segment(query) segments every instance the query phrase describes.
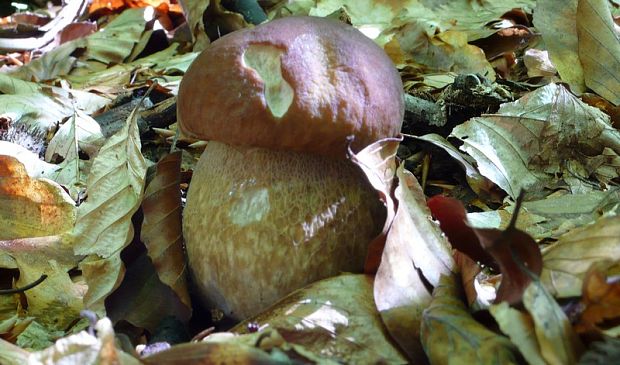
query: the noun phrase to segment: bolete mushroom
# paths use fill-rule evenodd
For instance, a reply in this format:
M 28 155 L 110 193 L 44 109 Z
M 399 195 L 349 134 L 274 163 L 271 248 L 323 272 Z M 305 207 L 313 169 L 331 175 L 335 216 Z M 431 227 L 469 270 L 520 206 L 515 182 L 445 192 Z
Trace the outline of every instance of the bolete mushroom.
M 311 282 L 343 272 L 358 272 L 362 270 L 369 242 L 380 232 L 385 220 L 385 209 L 362 173 L 346 158 L 347 146 L 356 152 L 374 141 L 399 134 L 404 112 L 401 80 L 393 64 L 380 47 L 357 30 L 337 21 L 311 17 L 287 17 L 229 34 L 215 41 L 196 58 L 182 80 L 178 95 L 178 125 L 185 135 L 210 141 L 195 168 L 188 193 L 183 225 L 190 270 L 199 293 L 207 306 L 221 310 L 233 319 L 242 319 L 256 314 L 285 295 Z

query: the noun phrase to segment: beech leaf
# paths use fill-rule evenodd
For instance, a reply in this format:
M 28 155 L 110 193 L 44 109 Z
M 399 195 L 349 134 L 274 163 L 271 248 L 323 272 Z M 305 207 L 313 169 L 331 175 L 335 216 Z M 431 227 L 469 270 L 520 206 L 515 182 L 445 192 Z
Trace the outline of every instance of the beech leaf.
M 594 188 L 582 183 L 599 170 L 610 168 L 620 174 L 614 160 L 620 153 L 620 132 L 611 127 L 608 116 L 599 110 L 582 102 L 561 85 L 549 84 L 525 95 L 515 102 L 502 104 L 497 113 L 474 118 L 454 128 L 451 134 L 465 143 L 460 147 L 477 161 L 480 172 L 507 192 L 514 199 L 522 189 L 530 195 L 539 195 L 546 189 L 554 189 L 568 184 L 573 193 L 589 191 Z M 610 172 L 605 172 L 598 175 L 601 184 L 608 185 L 612 182 L 606 177 Z
M 580 94 L 585 91 L 584 72 L 578 54 L 579 41 L 578 41 L 576 24 L 577 20 L 577 6 L 578 0 L 547 0 L 543 1 L 538 1 L 534 13 L 533 22 L 537 29 L 541 34 L 550 58 L 553 64 L 557 69 L 563 81 L 569 84 L 574 93 Z
M 432 364 L 452 364 L 456 365 L 487 364 L 518 364 L 515 356 L 516 348 L 508 339 L 491 331 L 473 318 L 460 298 L 461 292 L 455 276 L 443 276 L 440 282 L 433 292 L 433 298 L 428 308 L 424 310 L 421 326 L 421 338 L 424 350 Z
M 555 300 L 539 281 L 533 281 L 524 292 L 523 297 L 523 304 L 532 317 L 537 340 L 540 347 L 542 356 L 549 365 L 567 365 L 576 364 L 583 350 L 583 346 L 571 327 L 571 325 L 563 311 Z
M 121 272 L 120 251 L 131 241 L 133 234 L 132 215 L 140 206 L 145 182 L 146 162 L 141 153 L 141 146 L 139 130 L 137 124 L 137 108 L 130 113 L 124 126 L 107 140 L 94 160 L 87 181 L 88 199 L 78 207 L 76 224 L 72 233 L 76 242 L 74 248 L 75 253 L 79 255 L 89 255 L 90 259 L 82 264 L 89 288 L 85 301 L 88 307 L 102 314 L 104 297 L 117 285 L 122 277 Z M 107 263 L 101 261 L 109 259 L 113 262 Z
M 426 284 L 437 285 L 442 274 L 449 274 L 454 267 L 449 244 L 441 232 L 438 225 L 432 221 L 422 190 L 414 176 L 401 165 L 396 172 L 400 182 L 395 191 L 395 195 L 399 202 L 396 214 L 387 236 L 385 247 L 375 281 L 374 296 L 376 305 L 389 332 L 411 359 L 421 361 L 424 357 L 418 339 L 422 311 L 431 300 Z
M 594 91 L 616 105 L 620 105 L 620 41 L 618 33 L 614 28 L 614 24 L 608 2 L 603 0 L 577 0 L 577 6 L 576 25 L 578 41 L 578 51 L 579 59 L 584 70 L 585 84 Z
M 0 239 L 11 239 L 57 235 L 72 229 L 76 218 L 76 210 L 73 201 L 58 184 L 46 179 L 31 179 L 28 175 L 24 165 L 12 156 L 0 155 L 0 203 L 3 207 L 0 211 L 0 224 L 3 228 L 0 232 Z
M 620 261 L 620 216 L 599 218 L 595 223 L 574 229 L 560 237 L 556 243 L 543 250 L 543 270 L 541 274 L 541 280 L 549 291 L 555 296 L 560 298 L 580 296 L 582 294 L 583 280 L 586 273 L 593 264 L 604 264 L 609 267 Z
M 396 153 L 401 139 L 391 138 L 387 138 L 375 142 L 365 148 L 356 154 L 349 150 L 350 160 L 359 167 L 365 175 L 373 188 L 378 192 L 381 200 L 386 205 L 386 220 L 381 233 L 370 243 L 365 268 L 366 273 L 375 273 L 379 265 L 381 254 L 385 245 L 386 235 L 394 218 L 395 212 L 395 204 L 392 195 L 394 185 L 396 169 Z
M 345 274 L 316 282 L 289 295 L 259 315 L 235 326 L 231 331 L 242 334 L 249 333 L 250 324 L 254 323 L 260 326 L 259 331 L 273 329 L 277 330 L 287 342 L 300 345 L 315 354 L 327 357 L 335 361 L 353 364 L 366 363 L 406 363 L 407 361 L 392 341 L 381 320 L 373 299 L 373 278 L 368 275 Z
M 506 301 L 489 306 L 489 311 L 497 322 L 502 332 L 510 337 L 512 343 L 518 347 L 522 355 L 530 365 L 546 365 L 545 361 L 542 357 L 541 352 L 536 339 L 533 320 L 528 314 L 511 307 Z
M 154 265 L 160 280 L 174 291 L 188 308 L 192 308 L 187 287 L 187 267 L 184 253 L 181 218 L 181 192 L 180 188 L 181 176 L 181 151 L 164 156 L 157 164 L 154 178 L 147 186 L 142 204 L 144 219 L 141 231 L 141 238 Z

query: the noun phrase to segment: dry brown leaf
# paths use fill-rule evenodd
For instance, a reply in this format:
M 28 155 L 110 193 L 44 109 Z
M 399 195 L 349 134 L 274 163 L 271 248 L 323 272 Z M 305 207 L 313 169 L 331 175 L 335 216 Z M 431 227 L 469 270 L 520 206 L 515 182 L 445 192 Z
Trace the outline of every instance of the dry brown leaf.
M 442 277 L 441 283 L 435 288 L 430 306 L 424 311 L 421 327 L 421 337 L 424 350 L 432 364 L 468 365 L 477 364 L 517 364 L 515 347 L 507 338 L 492 332 L 473 318 L 461 299 L 461 290 L 454 275 Z
M 24 166 L 15 157 L 0 155 L 0 204 L 2 208 L 0 212 L 0 224 L 3 228 L 0 232 L 0 239 L 12 239 L 56 235 L 72 229 L 75 221 L 76 211 L 73 201 L 59 185 L 47 179 L 31 179 L 28 175 Z
M 371 274 L 375 273 L 378 267 L 385 243 L 386 235 L 394 218 L 395 212 L 395 205 L 392 194 L 394 186 L 396 167 L 396 162 L 395 158 L 398 147 L 402 139 L 388 138 L 373 143 L 355 155 L 349 150 L 351 161 L 361 168 L 363 172 L 372 186 L 378 193 L 387 210 L 386 220 L 384 226 L 380 235 L 370 243 L 365 268 L 365 272 Z
M 181 152 L 177 151 L 164 157 L 157 163 L 155 176 L 146 188 L 142 204 L 144 219 L 141 231 L 141 239 L 145 245 L 159 277 L 162 282 L 172 288 L 186 306 L 191 309 L 191 303 L 187 288 L 187 267 L 183 249 L 183 243 L 181 217 L 181 192 L 180 188 L 181 176 Z
M 421 315 L 431 298 L 425 284 L 438 285 L 441 274 L 449 274 L 454 267 L 449 244 L 436 223 L 432 221 L 423 193 L 414 176 L 401 165 L 397 171 L 399 185 L 394 192 L 399 203 L 397 212 L 388 234 L 380 266 L 376 276 L 374 292 L 375 302 L 388 330 L 407 354 L 411 360 L 423 361 L 424 355 L 418 341 Z
M 620 282 L 608 282 L 606 272 L 603 267 L 594 264 L 586 274 L 583 281 L 583 295 L 581 301 L 584 307 L 580 317 L 580 322 L 576 326 L 577 332 L 587 332 L 592 328 L 598 328 L 603 329 L 603 322 L 607 320 L 611 323 L 616 323 L 620 318 Z
M 556 243 L 543 250 L 543 270 L 541 274 L 541 280 L 549 291 L 556 297 L 562 298 L 569 297 L 576 297 L 582 295 L 583 279 L 588 269 L 595 263 L 604 264 L 609 267 L 620 260 L 620 216 L 599 218 L 595 223 L 575 229 L 561 236 Z
M 578 53 L 584 72 L 586 86 L 616 105 L 620 105 L 620 43 L 619 36 L 615 29 L 608 2 L 604 0 L 577 0 L 577 9 L 576 22 L 578 41 Z
M 276 329 L 287 342 L 301 345 L 308 350 L 318 355 L 344 363 L 354 364 L 367 363 L 403 363 L 407 362 L 395 345 L 383 325 L 373 299 L 373 277 L 366 275 L 347 274 L 322 280 L 297 291 L 286 297 L 258 316 L 243 322 L 235 327 L 231 332 L 248 333 L 252 322 L 264 329 Z

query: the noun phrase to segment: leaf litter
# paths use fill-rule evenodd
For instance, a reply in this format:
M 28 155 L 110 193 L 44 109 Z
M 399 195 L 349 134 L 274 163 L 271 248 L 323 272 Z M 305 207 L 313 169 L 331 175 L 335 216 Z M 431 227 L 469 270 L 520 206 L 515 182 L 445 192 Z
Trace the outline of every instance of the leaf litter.
M 516 100 L 486 114 L 455 122 L 443 136 L 416 136 L 448 152 L 466 173 L 461 185 L 424 178 L 421 187 L 409 171 L 415 158 L 399 161 L 399 141 L 384 141 L 351 158 L 366 172 L 390 214 L 368 257 L 367 271 L 376 277 L 338 276 L 300 291 L 305 299 L 282 302 L 258 318 L 256 334 L 253 321 L 243 324 L 246 335 L 215 334 L 198 343 L 179 345 L 139 360 L 133 348 L 115 346 L 111 317 L 121 333 L 125 321 L 154 339 L 165 315 L 187 322 L 191 305 L 182 248 L 180 224 L 182 206 L 180 156 L 172 153 L 159 162 L 155 179 L 146 185 L 146 160 L 143 153 L 151 141 L 137 131 L 135 110 L 118 133 L 102 139 L 92 116 L 126 88 L 137 88 L 156 77 L 174 94 L 180 78 L 197 54 L 174 42 L 142 58 L 153 33 L 142 9 L 129 9 L 113 19 L 98 18 L 103 30 L 66 42 L 21 67 L 3 66 L 0 78 L 0 133 L 7 123 L 12 142 L 2 142 L 0 152 L 20 178 L 0 176 L 0 186 L 25 185 L 35 189 L 25 196 L 6 188 L 3 198 L 10 210 L 0 210 L 6 227 L 21 222 L 0 241 L 1 285 L 17 288 L 45 279 L 24 293 L 0 296 L 0 360 L 9 363 L 42 363 L 53 358 L 84 363 L 172 363 L 185 360 L 280 363 L 303 358 L 303 363 L 328 364 L 354 353 L 376 359 L 384 357 L 435 363 L 472 363 L 493 361 L 536 364 L 575 363 L 583 359 L 614 355 L 607 350 L 618 336 L 615 275 L 618 268 L 618 177 L 620 173 L 620 137 L 607 114 L 617 105 L 617 39 L 606 3 L 600 1 L 540 2 L 408 2 L 325 0 L 314 2 L 276 2 L 264 12 L 271 17 L 287 14 L 306 14 L 344 19 L 382 46 L 401 70 L 407 92 L 434 102 L 442 87 L 455 81 L 455 73 L 474 73 L 509 86 Z M 214 22 L 231 21 L 231 29 L 250 26 L 240 13 L 201 1 L 185 7 L 196 52 L 207 46 Z M 424 199 L 438 191 L 461 197 L 468 209 L 445 208 L 454 228 L 446 228 L 430 199 L 430 212 Z M 534 24 L 541 32 L 543 43 L 531 32 L 510 44 L 496 35 L 532 28 L 527 18 L 535 7 Z M 156 5 L 155 19 L 169 32 L 175 16 L 163 0 Z M 146 4 L 118 1 L 92 6 L 92 15 Z M 41 149 L 15 152 L 33 130 L 42 130 Z M 64 200 L 63 219 L 32 225 L 32 217 L 43 219 L 57 207 Z M 535 62 L 526 61 L 522 70 L 509 61 L 537 50 Z M 605 104 L 578 98 L 587 88 L 603 97 Z M 85 307 L 104 317 L 98 322 L 78 317 Z M 50 207 L 35 195 L 46 190 L 56 200 Z M 542 271 L 530 262 L 540 243 Z M 520 210 L 515 200 L 520 191 L 527 193 Z M 439 218 L 445 237 L 430 214 Z M 339 327 L 343 317 L 351 326 Z

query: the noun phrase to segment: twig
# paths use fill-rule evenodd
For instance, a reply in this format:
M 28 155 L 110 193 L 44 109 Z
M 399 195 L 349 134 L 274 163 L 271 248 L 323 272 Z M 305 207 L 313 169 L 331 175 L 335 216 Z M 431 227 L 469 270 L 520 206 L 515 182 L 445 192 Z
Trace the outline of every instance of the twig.
M 47 278 L 47 274 L 42 274 L 40 278 L 33 282 L 27 285 L 20 288 L 6 289 L 0 289 L 0 295 L 9 295 L 14 294 L 21 293 L 27 290 L 31 289 L 35 287 L 41 283 Z

